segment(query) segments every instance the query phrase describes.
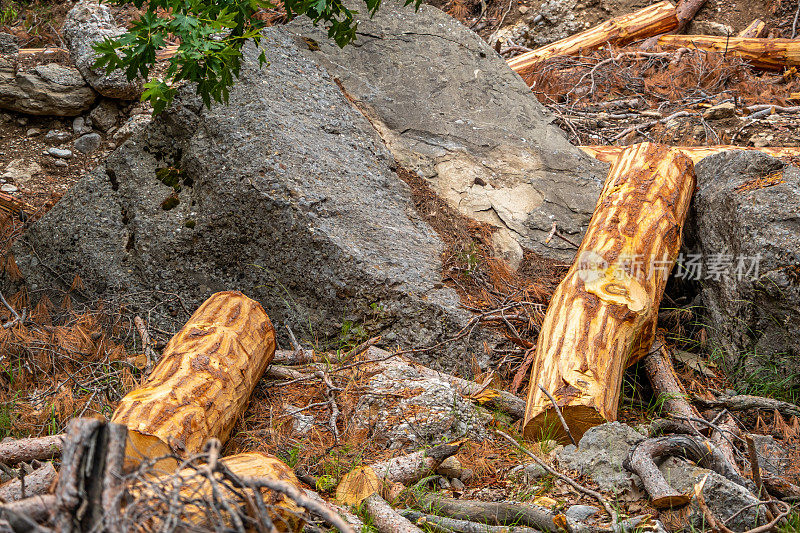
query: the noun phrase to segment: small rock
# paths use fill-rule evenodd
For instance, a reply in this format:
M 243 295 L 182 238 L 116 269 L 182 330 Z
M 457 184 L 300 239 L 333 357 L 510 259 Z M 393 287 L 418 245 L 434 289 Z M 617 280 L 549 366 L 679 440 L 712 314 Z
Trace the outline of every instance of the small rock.
M 570 518 L 579 522 L 583 522 L 596 515 L 599 513 L 599 509 L 595 507 L 587 505 L 572 505 L 565 512 L 566 517 Z
M 58 159 L 53 163 L 58 167 L 68 167 L 68 162 L 62 159 Z
M 28 123 L 28 119 L 25 117 L 19 117 L 16 121 L 17 125 L 20 126 L 26 126 Z
M 73 137 L 68 132 L 60 130 L 49 130 L 45 136 L 44 141 L 48 144 L 60 144 L 68 141 Z
M 22 159 L 15 159 L 10 162 L 3 173 L 2 178 L 6 180 L 10 180 L 20 184 L 23 184 L 34 176 L 42 172 L 42 168 L 35 162 Z
M 460 492 L 465 490 L 465 485 L 461 480 L 457 478 L 450 479 L 450 483 L 454 491 L 458 491 Z
M 0 121 L 3 121 L 1 122 L 6 123 L 12 121 L 12 116 L 6 113 L 2 113 L 0 116 Z
M 92 131 L 91 127 L 91 123 L 87 124 L 86 118 L 81 116 L 77 116 L 73 121 L 72 127 L 75 135 L 81 135 Z
M 770 146 L 770 145 L 774 137 L 772 134 L 759 133 L 750 137 L 749 142 L 753 144 L 754 147 L 759 148 Z
M 691 22 L 687 30 L 687 34 L 698 35 L 729 36 L 735 33 L 734 29 L 730 26 L 712 21 L 698 21 L 696 20 Z
M 0 55 L 17 55 L 19 48 L 16 37 L 8 33 L 0 32 Z
M 438 477 L 437 480 L 437 484 L 440 490 L 447 490 L 451 489 L 451 486 L 447 478 L 443 477 Z
M 6 184 L 1 185 L 0 187 L 0 191 L 4 192 L 5 193 L 13 193 L 19 191 L 18 187 L 12 184 Z
M 460 478 L 462 470 L 463 470 L 460 461 L 455 457 L 452 456 L 445 459 L 439 466 L 436 470 L 436 473 L 445 476 L 449 478 Z
M 527 6 L 519 6 L 518 9 L 519 13 L 524 15 L 525 14 L 529 11 L 530 8 Z
M 74 141 L 74 145 L 75 149 L 82 153 L 87 154 L 94 152 L 100 147 L 102 140 L 99 134 L 95 133 L 91 133 L 83 135 Z
M 718 120 L 728 118 L 735 116 L 736 105 L 732 102 L 723 102 L 706 109 L 703 114 L 703 117 L 708 120 Z
M 537 482 L 548 475 L 548 472 L 540 465 L 536 463 L 526 463 L 523 470 L 526 482 L 530 484 Z
M 110 100 L 103 100 L 89 113 L 89 117 L 93 126 L 105 132 L 106 132 L 116 125 L 119 113 L 118 108 L 114 102 Z
M 474 478 L 474 472 L 472 469 L 468 468 L 464 468 L 459 479 L 465 484 L 467 484 L 471 482 Z
M 65 149 L 61 149 L 52 147 L 52 148 L 47 149 L 47 153 L 53 157 L 58 158 L 67 159 L 73 157 L 72 151 Z
M 37 136 L 41 134 L 41 130 L 37 128 L 31 128 L 27 130 L 26 135 L 28 137 L 32 137 Z

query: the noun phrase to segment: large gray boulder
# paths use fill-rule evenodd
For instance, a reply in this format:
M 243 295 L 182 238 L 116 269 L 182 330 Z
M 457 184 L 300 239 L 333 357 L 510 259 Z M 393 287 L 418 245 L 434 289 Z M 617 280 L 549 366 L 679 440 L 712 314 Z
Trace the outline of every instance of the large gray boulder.
M 87 110 L 95 100 L 97 95 L 87 84 L 80 74 L 75 68 L 54 64 L 39 65 L 28 71 L 18 71 L 14 57 L 0 57 L 0 108 L 28 114 L 39 115 L 75 116 Z
M 702 258 L 700 277 L 702 300 L 708 315 L 706 320 L 710 340 L 723 349 L 729 366 L 754 380 L 779 382 L 781 387 L 800 385 L 800 217 L 797 212 L 800 201 L 800 170 L 757 151 L 731 151 L 707 157 L 697 164 L 698 190 L 695 196 L 687 232 L 687 246 L 690 253 Z M 687 277 L 698 277 L 696 269 L 687 269 Z
M 283 29 L 268 29 L 264 49 L 269 63 L 259 70 L 256 49 L 248 44 L 239 81 L 231 90 L 229 104 L 203 110 L 191 87 L 182 92 L 174 106 L 126 141 L 104 163 L 77 183 L 15 246 L 16 260 L 31 287 L 46 287 L 60 281 L 68 283 L 76 272 L 84 279 L 86 297 L 103 296 L 147 313 L 162 328 L 173 329 L 181 324 L 181 306 L 191 311 L 216 290 L 238 289 L 262 303 L 281 334 L 287 322 L 301 339 L 320 342 L 356 331 L 382 335 L 386 345 L 427 346 L 449 338 L 465 326 L 470 317 L 460 306 L 459 295 L 442 284 L 442 241 L 414 210 L 408 186 L 390 169 L 394 161 L 367 120 L 352 107 L 325 70 L 308 61 Z M 467 371 L 473 357 L 482 358 L 482 334 L 478 331 L 436 351 L 420 354 L 420 359 L 451 370 Z M 169 311 L 179 316 L 171 323 Z
M 117 25 L 108 7 L 93 0 L 80 0 L 68 13 L 62 28 L 62 34 L 68 45 L 72 57 L 78 69 L 89 84 L 98 92 L 105 97 L 129 100 L 139 99 L 143 86 L 140 78 L 129 82 L 121 69 L 108 74 L 102 69 L 95 69 L 96 53 L 91 46 L 107 38 L 115 38 L 124 33 L 125 29 Z
M 358 38 L 354 44 L 341 49 L 327 38 L 324 30 L 298 20 L 289 27 L 307 40 L 312 51 L 309 55 L 325 66 L 340 82 L 349 96 L 372 122 L 399 163 L 426 178 L 434 190 L 462 214 L 497 227 L 494 245 L 515 267 L 522 258 L 522 246 L 550 258 L 569 262 L 576 249 L 559 239 L 544 243 L 554 224 L 578 243 L 595 207 L 608 166 L 589 157 L 570 144 L 522 80 L 479 36 L 437 8 L 422 4 L 418 12 L 390 1 L 372 18 L 360 15 Z

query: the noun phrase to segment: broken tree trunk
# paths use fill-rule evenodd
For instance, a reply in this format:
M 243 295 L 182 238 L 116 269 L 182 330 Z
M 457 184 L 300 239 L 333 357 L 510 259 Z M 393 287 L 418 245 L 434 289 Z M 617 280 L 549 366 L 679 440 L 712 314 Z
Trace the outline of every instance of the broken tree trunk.
M 692 20 L 700 9 L 706 2 L 706 0 L 680 0 L 677 5 L 676 9 L 676 13 L 678 21 L 677 27 L 673 31 L 676 33 L 681 33 Z
M 531 370 L 524 425 L 524 436 L 535 439 L 553 433 L 561 442 L 567 442 L 567 435 L 548 396 L 540 389 L 540 385 L 553 396 L 576 440 L 589 428 L 616 419 L 622 375 L 629 362 L 644 357 L 652 343 L 659 305 L 667 279 L 680 248 L 683 223 L 695 185 L 692 161 L 678 151 L 662 145 L 644 143 L 627 148 L 611 168 L 585 236 L 576 254 L 576 260 L 553 295 L 539 334 L 536 357 Z
M 57 434 L 59 435 L 11 440 L 0 443 L 0 462 L 9 465 L 36 460 L 45 461 L 60 456 L 65 435 L 63 434 Z
M 606 44 L 623 45 L 634 41 L 663 33 L 673 29 L 678 25 L 677 13 L 674 5 L 668 1 L 662 1 L 636 12 L 620 16 L 585 31 L 523 54 L 508 61 L 509 66 L 520 75 L 525 75 L 534 69 L 536 65 L 544 60 L 558 56 L 573 55 L 598 48 Z
M 770 70 L 781 70 L 785 67 L 800 65 L 800 41 L 789 39 L 776 39 L 694 35 L 663 35 L 658 40 L 658 45 L 668 49 L 687 48 L 691 50 L 699 50 L 737 56 L 750 62 L 753 66 Z
M 701 419 L 700 413 L 688 402 L 686 391 L 677 377 L 670 356 L 660 335 L 653 341 L 650 352 L 642 359 L 649 379 L 658 400 L 662 402 L 662 409 L 671 415 L 686 422 L 691 427 L 698 431 L 696 424 L 692 419 Z
M 760 19 L 756 19 L 743 30 L 737 34 L 737 37 L 744 38 L 758 38 L 762 36 L 766 27 L 766 23 Z
M 679 150 L 691 159 L 696 164 L 702 159 L 710 155 L 730 150 L 757 150 L 776 158 L 787 157 L 800 157 L 800 147 L 764 147 L 760 148 L 731 145 L 716 145 L 718 146 L 690 147 L 676 146 L 675 149 Z M 625 149 L 627 147 L 621 146 L 606 146 L 593 145 L 589 146 L 579 146 L 583 151 L 601 161 L 612 163 L 616 161 Z
M 372 519 L 373 526 L 377 529 L 379 533 L 422 533 L 422 531 L 392 508 L 387 502 L 375 492 L 364 500 L 364 504 L 367 512 Z
M 200 452 L 204 443 L 212 437 L 224 442 L 249 401 L 253 389 L 271 360 L 275 350 L 275 333 L 269 318 L 260 304 L 236 291 L 215 293 L 196 310 L 187 323 L 168 343 L 158 364 L 141 387 L 130 392 L 123 398 L 113 416 L 111 421 L 128 426 L 130 436 L 127 458 L 135 463 L 137 458 L 163 456 L 168 450 L 181 455 Z

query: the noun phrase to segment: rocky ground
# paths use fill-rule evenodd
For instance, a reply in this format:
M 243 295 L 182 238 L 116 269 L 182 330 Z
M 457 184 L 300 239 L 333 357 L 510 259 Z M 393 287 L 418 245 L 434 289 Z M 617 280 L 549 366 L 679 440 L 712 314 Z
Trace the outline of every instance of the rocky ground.
M 519 432 L 519 415 L 499 409 L 485 390 L 477 393 L 449 376 L 456 373 L 486 388 L 525 394 L 529 356 L 550 295 L 568 265 L 594 208 L 608 166 L 575 149 L 576 144 L 630 144 L 647 140 L 684 145 L 792 146 L 798 144 L 797 112 L 755 112 L 759 104 L 793 105 L 787 95 L 800 89 L 795 73 L 761 73 L 734 59 L 688 55 L 681 62 L 617 59 L 618 49 L 551 61 L 532 76 L 533 94 L 504 63 L 516 47 L 535 47 L 647 4 L 641 1 L 451 2 L 439 5 L 461 24 L 426 6 L 418 18 L 391 5 L 363 24 L 360 42 L 343 50 L 328 43 L 320 30 L 300 22 L 270 30 L 269 70 L 246 68 L 228 106 L 205 111 L 187 91 L 166 114 L 151 121 L 147 107 L 119 98 L 132 88 L 124 82 L 99 76 L 62 52 L 37 52 L 0 64 L 0 190 L 28 204 L 28 215 L 3 214 L 4 292 L 10 299 L 1 335 L 0 437 L 57 433 L 76 415 L 108 415 L 141 377 L 148 362 L 132 317 L 144 317 L 158 351 L 210 293 L 235 286 L 263 303 L 289 349 L 289 325 L 305 348 L 316 348 L 316 360 L 271 369 L 223 452 L 266 450 L 306 473 L 306 480 L 328 498 L 351 468 L 449 440 L 469 440 L 426 486 L 461 500 L 530 502 L 603 530 L 610 520 L 601 502 L 533 462 L 494 431 Z M 798 264 L 800 173 L 793 165 L 758 153 L 711 156 L 697 165 L 698 188 L 687 226 L 684 255 L 760 257 L 760 272 L 749 278 L 671 279 L 659 318 L 681 380 L 706 421 L 717 420 L 729 399 L 752 393 L 797 403 L 800 397 Z M 619 421 L 592 429 L 574 446 L 544 438 L 526 448 L 611 502 L 622 519 L 650 515 L 671 531 L 701 529 L 705 520 L 696 503 L 667 512 L 650 507 L 640 478 L 624 465 L 633 446 L 658 434 L 665 403 L 651 389 L 644 368 L 636 364 L 625 375 Z M 734 411 L 736 431 L 756 434 L 762 469 L 800 485 L 798 414 L 790 408 Z M 693 24 L 699 32 L 737 31 L 762 16 L 772 36 L 792 37 L 796 3 L 710 0 Z M 69 6 L 34 3 L 1 20 L 21 46 L 71 47 L 77 59 L 86 47 L 64 43 L 59 29 Z M 726 517 L 755 502 L 751 480 L 741 484 L 723 475 L 709 474 L 705 496 L 715 515 Z M 687 492 L 709 471 L 673 457 L 659 467 L 680 491 Z M 87 30 L 77 14 L 70 42 L 114 28 L 109 15 Z M 757 521 L 752 507 L 727 525 L 742 532 Z M 750 466 L 745 444 L 736 440 L 734 462 L 746 474 Z M 315 372 L 333 370 L 334 406 Z M 435 371 L 377 348 L 398 349 Z M 380 334 L 367 351 L 350 349 Z M 133 10 L 113 12 L 122 26 Z M 655 531 L 660 525 L 647 518 L 641 527 Z M 26 310 L 16 326 L 12 310 Z M 797 531 L 797 517 L 783 531 Z M 491 49 L 499 38 L 502 58 Z

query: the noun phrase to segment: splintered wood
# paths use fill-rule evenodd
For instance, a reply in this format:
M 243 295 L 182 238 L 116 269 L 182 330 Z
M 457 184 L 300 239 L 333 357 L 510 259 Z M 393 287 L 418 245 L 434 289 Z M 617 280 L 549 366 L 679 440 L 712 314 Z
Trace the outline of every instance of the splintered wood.
M 573 55 L 598 48 L 606 44 L 623 45 L 633 41 L 661 34 L 672 30 L 678 26 L 677 12 L 674 5 L 668 1 L 662 1 L 636 12 L 617 17 L 585 31 L 523 54 L 508 61 L 509 66 L 520 75 L 528 74 L 536 65 L 545 60 L 556 56 Z
M 623 372 L 630 362 L 642 358 L 652 343 L 659 304 L 671 269 L 677 257 L 681 242 L 682 227 L 695 185 L 692 161 L 678 150 L 650 142 L 628 147 L 612 166 L 574 263 L 552 297 L 539 335 L 535 362 L 531 370 L 524 425 L 524 436 L 534 439 L 553 435 L 562 442 L 569 442 L 549 397 L 539 389 L 540 385 L 553 395 L 575 439 L 579 439 L 589 427 L 616 419 Z
M 679 150 L 691 159 L 695 164 L 707 156 L 718 153 L 731 150 L 746 150 L 750 151 L 757 150 L 776 158 L 789 157 L 800 157 L 800 147 L 763 147 L 759 148 L 731 145 L 719 145 L 715 146 L 700 146 L 696 147 L 682 146 L 676 146 L 675 149 Z M 602 146 L 590 145 L 588 146 L 580 146 L 581 150 L 601 161 L 613 163 L 620 157 L 626 147 L 622 146 Z
M 748 61 L 754 66 L 770 70 L 781 70 L 785 67 L 800 65 L 800 41 L 789 39 L 778 39 L 693 35 L 663 35 L 658 40 L 658 45 L 666 49 L 673 49 L 684 48 L 737 56 Z
M 112 418 L 112 422 L 127 425 L 130 434 L 128 458 L 134 462 L 136 457 L 156 457 L 171 452 L 182 455 L 200 452 L 205 442 L 212 437 L 224 442 L 249 401 L 253 389 L 273 357 L 276 345 L 274 328 L 262 306 L 239 292 L 229 291 L 214 294 L 198 308 L 186 324 L 168 343 L 158 364 L 142 386 L 128 393 L 121 401 Z

